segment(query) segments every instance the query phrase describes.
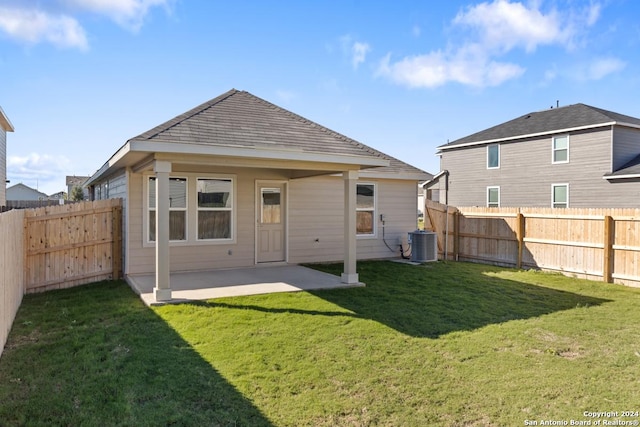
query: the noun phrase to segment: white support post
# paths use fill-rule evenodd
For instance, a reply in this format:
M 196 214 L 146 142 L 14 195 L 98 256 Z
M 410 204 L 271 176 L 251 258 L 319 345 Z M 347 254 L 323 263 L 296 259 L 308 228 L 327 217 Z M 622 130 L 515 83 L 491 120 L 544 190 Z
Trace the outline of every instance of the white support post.
M 170 284 L 169 249 L 169 176 L 172 166 L 170 162 L 156 160 L 154 166 L 156 189 L 156 240 L 155 244 L 156 264 L 156 276 L 154 292 L 155 301 L 168 301 L 172 299 L 172 294 Z
M 342 283 L 353 284 L 359 282 L 356 266 L 357 247 L 356 212 L 357 186 L 358 170 L 343 171 L 344 187 L 344 271 L 341 276 Z

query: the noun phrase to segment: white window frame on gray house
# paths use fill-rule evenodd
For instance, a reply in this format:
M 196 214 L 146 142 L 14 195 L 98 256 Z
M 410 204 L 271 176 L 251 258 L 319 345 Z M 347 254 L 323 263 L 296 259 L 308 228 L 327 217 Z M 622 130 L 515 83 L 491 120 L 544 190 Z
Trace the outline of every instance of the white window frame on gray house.
M 487 169 L 499 169 L 500 167 L 500 145 L 498 144 L 491 144 L 487 146 Z M 494 156 L 491 155 L 492 150 L 494 147 L 496 152 Z M 492 165 L 492 160 L 495 160 L 495 165 Z
M 551 208 L 569 208 L 569 183 L 557 183 L 551 185 Z M 565 201 L 556 201 L 556 189 L 561 187 L 565 187 Z M 558 206 L 563 205 L 565 206 Z
M 377 187 L 376 183 L 372 182 L 358 182 L 356 188 L 356 200 L 357 198 L 356 213 L 357 216 L 362 213 L 371 212 L 371 225 L 372 229 L 370 233 L 361 232 L 357 231 L 356 232 L 358 238 L 372 238 L 377 236 Z M 363 206 L 359 203 L 358 198 L 360 188 L 365 186 L 371 186 L 373 190 L 372 205 Z M 356 224 L 358 224 L 358 220 L 356 220 Z
M 569 135 L 568 134 L 562 135 L 553 136 L 552 141 L 552 164 L 558 164 L 569 163 Z M 556 155 L 562 151 L 566 151 L 566 159 L 562 160 L 557 160 Z M 566 140 L 566 147 L 560 148 L 557 147 L 557 141 L 562 139 Z
M 500 207 L 500 186 L 487 186 L 486 199 L 487 203 L 486 204 L 487 207 Z M 491 198 L 491 194 L 492 190 L 497 190 L 497 202 L 493 201 L 492 203 Z
M 184 218 L 184 227 L 183 234 L 184 238 L 176 239 L 170 237 L 170 242 L 188 242 L 188 222 L 189 192 L 189 181 L 187 177 L 177 176 L 172 176 L 169 178 L 170 194 L 169 216 L 176 212 L 183 212 Z M 147 208 L 145 213 L 146 219 L 146 241 L 149 243 L 155 243 L 155 228 L 153 231 L 154 238 L 152 240 L 151 213 L 156 211 L 155 200 L 155 176 L 147 176 L 146 180 L 147 184 L 146 193 L 146 206 Z M 171 187 L 171 182 L 180 182 L 184 181 L 185 192 L 184 197 L 184 206 L 181 207 L 179 203 L 173 204 L 171 198 L 171 191 L 173 191 Z M 152 204 L 152 196 L 151 198 L 152 188 L 153 192 L 154 201 Z

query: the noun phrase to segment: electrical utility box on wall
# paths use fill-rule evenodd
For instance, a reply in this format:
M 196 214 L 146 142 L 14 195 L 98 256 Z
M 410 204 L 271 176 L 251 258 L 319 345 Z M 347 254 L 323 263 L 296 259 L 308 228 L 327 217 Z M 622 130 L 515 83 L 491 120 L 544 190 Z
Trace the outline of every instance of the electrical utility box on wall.
M 437 245 L 437 233 L 425 231 L 417 230 L 413 232 L 410 232 L 408 237 L 411 244 L 411 262 L 430 262 L 437 261 L 438 256 Z

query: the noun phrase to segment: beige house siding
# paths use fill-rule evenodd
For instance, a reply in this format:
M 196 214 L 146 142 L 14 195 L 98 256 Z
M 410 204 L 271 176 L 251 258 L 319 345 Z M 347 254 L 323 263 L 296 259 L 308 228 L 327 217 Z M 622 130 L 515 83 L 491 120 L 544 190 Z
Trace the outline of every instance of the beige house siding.
M 640 207 L 640 183 L 613 184 L 602 177 L 611 171 L 611 128 L 607 128 L 571 133 L 569 137 L 569 163 L 552 164 L 552 136 L 539 137 L 513 143 L 500 143 L 500 167 L 496 169 L 487 169 L 486 165 L 487 145 L 448 150 L 442 154 L 442 168 L 450 171 L 449 192 L 449 204 L 456 206 L 487 206 L 487 186 L 500 186 L 500 206 L 505 207 L 532 206 L 551 207 L 551 185 L 569 183 L 569 207 Z M 633 194 L 634 200 L 629 200 L 629 194 Z
M 340 260 L 343 255 L 343 185 L 341 177 L 323 177 L 291 181 L 290 198 L 290 262 L 295 263 L 335 261 Z M 357 236 L 357 259 L 369 259 L 395 257 L 399 255 L 398 246 L 402 238 L 406 241 L 407 233 L 417 228 L 417 186 L 415 181 L 368 179 L 364 178 L 358 182 L 375 185 L 376 193 L 375 231 L 374 236 Z M 383 227 L 380 218 L 381 213 L 385 216 L 384 236 L 387 243 L 394 251 L 388 249 L 383 240 Z
M 187 218 L 189 242 L 171 242 L 170 247 L 170 271 L 200 270 L 251 266 L 255 265 L 256 186 L 258 181 L 281 181 L 286 183 L 288 195 L 288 210 L 287 233 L 288 237 L 287 260 L 291 263 L 338 261 L 343 258 L 344 244 L 343 179 L 339 175 L 289 180 L 286 171 L 265 169 L 227 168 L 185 167 L 174 167 L 171 176 L 188 178 L 188 203 Z M 366 179 L 361 182 L 375 183 L 377 195 L 376 217 L 377 227 L 375 237 L 359 237 L 357 244 L 358 258 L 381 258 L 398 256 L 398 241 L 416 228 L 416 210 L 417 190 L 416 181 Z M 235 181 L 235 241 L 210 243 L 195 241 L 195 228 L 197 222 L 195 179 L 202 177 L 216 177 L 232 177 Z M 125 264 L 127 274 L 140 274 L 155 272 L 155 248 L 153 243 L 147 243 L 144 229 L 147 225 L 145 182 L 149 174 L 129 173 L 127 242 L 128 248 Z M 386 216 L 385 236 L 387 243 L 397 252 L 391 252 L 383 243 L 380 213 Z
M 6 182 L 7 178 L 6 173 L 6 132 L 0 125 L 0 179 L 3 179 L 0 183 L 0 206 L 6 205 Z

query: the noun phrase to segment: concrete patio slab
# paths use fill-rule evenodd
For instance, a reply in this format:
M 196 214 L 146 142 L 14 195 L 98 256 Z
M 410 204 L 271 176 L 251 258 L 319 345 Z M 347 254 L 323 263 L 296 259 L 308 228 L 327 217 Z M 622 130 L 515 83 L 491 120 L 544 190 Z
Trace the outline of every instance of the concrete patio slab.
M 280 265 L 276 266 L 259 266 L 251 268 L 225 269 L 207 271 L 171 273 L 170 278 L 172 293 L 172 300 L 167 302 L 156 302 L 153 293 L 155 282 L 155 275 L 130 275 L 126 277 L 127 282 L 148 306 L 189 301 L 238 296 L 254 295 L 281 292 L 288 292 L 355 287 L 364 286 L 364 283 L 348 284 L 342 283 L 340 277 L 297 265 Z

